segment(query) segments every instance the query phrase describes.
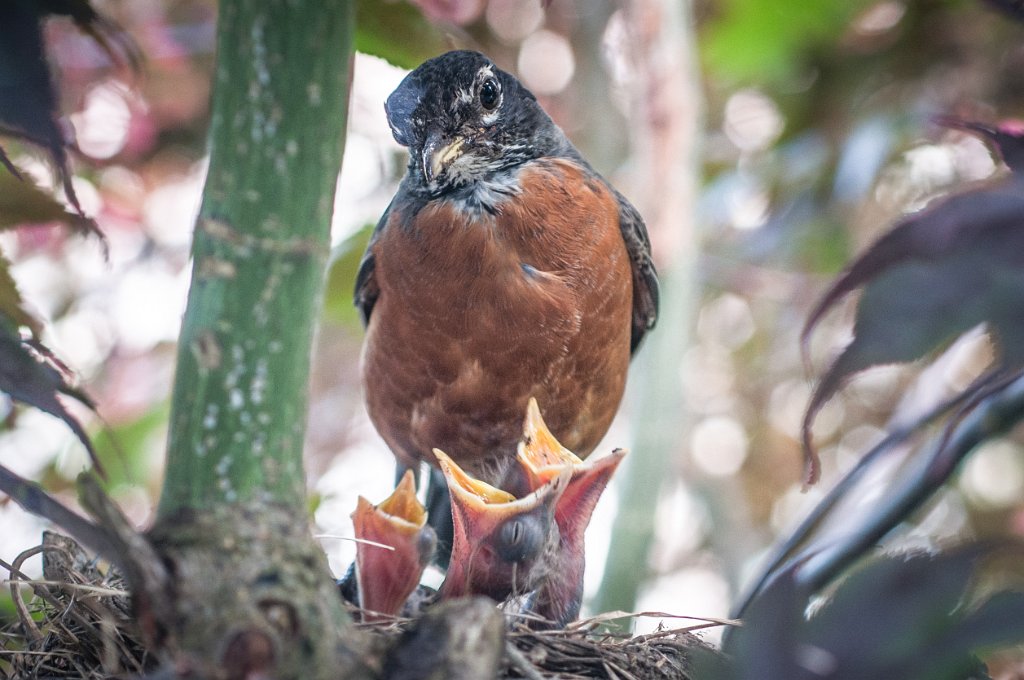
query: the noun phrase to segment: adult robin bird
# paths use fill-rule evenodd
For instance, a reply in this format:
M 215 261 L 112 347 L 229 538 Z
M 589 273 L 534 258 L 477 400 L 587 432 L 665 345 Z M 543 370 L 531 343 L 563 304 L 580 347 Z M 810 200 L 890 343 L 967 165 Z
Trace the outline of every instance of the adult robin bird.
M 557 498 L 553 519 L 558 545 L 546 567 L 544 577 L 525 599 L 524 612 L 534 616 L 531 620 L 535 628 L 545 625 L 561 628 L 578 617 L 582 602 L 585 563 L 584 534 L 599 499 L 626 452 L 618 448 L 609 456 L 585 462 L 561 444 L 549 430 L 541 416 L 536 400 L 530 399 L 523 438 L 518 448 L 517 458 L 527 473 L 530 488 L 541 488 L 551 483 L 552 479 L 568 475 L 565 491 Z
M 417 587 L 423 572 L 433 556 L 436 540 L 433 529 L 426 525 L 426 510 L 417 499 L 412 471 L 408 471 L 390 496 L 378 505 L 374 505 L 361 496 L 352 515 L 356 538 L 358 539 L 354 573 L 357 590 L 356 598 L 367 619 L 372 620 L 379 615 L 392 616 L 400 614 L 406 601 Z
M 440 599 L 473 595 L 485 595 L 500 603 L 513 595 L 526 594 L 541 586 L 549 578 L 549 570 L 557 561 L 555 554 L 560 547 L 559 534 L 554 518 L 557 505 L 569 483 L 570 471 L 567 467 L 556 471 L 520 498 L 472 477 L 440 450 L 435 451 L 450 492 L 454 532 L 451 563 L 439 591 Z
M 384 108 L 395 139 L 409 149 L 409 164 L 397 193 L 373 233 L 358 272 L 354 298 L 366 325 L 362 372 L 369 416 L 403 468 L 417 468 L 421 460 L 436 465 L 431 449 L 447 451 L 473 477 L 516 493 L 522 488 L 521 471 L 515 460 L 523 413 L 530 396 L 544 404 L 547 423 L 562 442 L 585 458 L 606 432 L 621 401 L 630 357 L 657 319 L 658 285 L 645 226 L 636 209 L 588 164 L 524 86 L 481 53 L 456 50 L 429 60 L 409 74 L 387 100 Z M 445 516 L 442 476 L 434 468 L 428 502 L 432 523 Z

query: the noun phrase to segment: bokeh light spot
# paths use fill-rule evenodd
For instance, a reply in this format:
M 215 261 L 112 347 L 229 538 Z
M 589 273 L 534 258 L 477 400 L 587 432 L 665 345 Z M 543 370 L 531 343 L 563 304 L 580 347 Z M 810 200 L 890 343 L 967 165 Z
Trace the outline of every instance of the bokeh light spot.
M 774 101 L 756 89 L 742 89 L 730 96 L 725 106 L 723 130 L 733 144 L 743 151 L 751 152 L 765 149 L 775 142 L 783 130 L 783 119 Z
M 1010 507 L 1017 503 L 1024 494 L 1024 475 L 1021 452 L 1017 446 L 1010 442 L 1003 440 L 985 443 L 968 459 L 964 467 L 960 482 L 961 487 L 969 497 L 979 505 L 991 508 Z
M 735 419 L 724 416 L 715 416 L 700 421 L 694 428 L 691 440 L 691 455 L 695 463 L 706 473 L 713 476 L 726 476 L 734 474 L 742 467 L 748 452 L 748 438 L 744 429 Z
M 492 0 L 487 4 L 485 17 L 488 25 L 499 39 L 510 44 L 514 44 L 522 40 L 540 27 L 544 19 L 544 13 L 540 2 L 524 2 L 520 0 Z
M 520 76 L 529 89 L 540 95 L 553 95 L 562 91 L 570 82 L 575 70 L 575 58 L 568 40 L 562 35 L 546 30 L 540 30 L 529 36 L 521 45 L 518 60 L 518 68 Z
M 98 159 L 108 159 L 120 152 L 124 147 L 128 139 L 131 109 L 127 100 L 131 93 L 124 84 L 114 80 L 107 80 L 89 89 L 85 96 L 82 110 L 69 116 L 76 131 L 76 136 L 79 149 L 88 156 Z

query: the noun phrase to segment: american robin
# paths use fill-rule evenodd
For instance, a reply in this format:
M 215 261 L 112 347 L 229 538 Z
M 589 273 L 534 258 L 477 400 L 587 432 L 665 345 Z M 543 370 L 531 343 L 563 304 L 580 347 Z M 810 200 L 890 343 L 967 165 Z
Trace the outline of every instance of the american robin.
M 438 594 L 441 599 L 471 595 L 486 595 L 499 602 L 514 598 L 509 610 L 525 614 L 533 624 L 563 626 L 577 617 L 582 596 L 584 563 L 583 535 L 597 501 L 625 453 L 621 451 L 588 464 L 560 445 L 542 421 L 536 400 L 530 399 L 524 432 L 517 454 L 528 489 L 521 498 L 472 477 L 441 451 L 434 452 L 450 489 L 455 530 L 451 565 Z M 406 613 L 435 597 L 430 589 L 416 587 L 434 546 L 433 532 L 425 523 L 425 508 L 416 500 L 411 471 L 407 471 L 394 493 L 376 507 L 360 496 L 357 510 L 352 514 L 357 537 L 374 543 L 359 542 L 354 570 L 340 585 L 348 600 L 360 603 L 365 618 Z M 414 591 L 422 596 L 405 602 Z
M 518 448 L 518 460 L 527 472 L 530 488 L 540 488 L 551 483 L 552 479 L 569 474 L 566 488 L 556 502 L 554 516 L 555 529 L 558 536 L 558 545 L 546 567 L 544 577 L 525 599 L 524 610 L 535 617 L 531 619 L 536 627 L 543 623 L 561 628 L 578 617 L 582 602 L 585 561 L 584 534 L 599 499 L 626 452 L 618 448 L 609 456 L 585 462 L 559 443 L 547 427 L 541 416 L 536 400 L 530 399 L 523 438 Z
M 544 403 L 547 422 L 563 444 L 585 458 L 607 431 L 621 401 L 630 357 L 657 318 L 658 286 L 645 225 L 635 208 L 589 165 L 524 86 L 481 53 L 456 50 L 429 60 L 409 74 L 388 98 L 384 110 L 396 141 L 409 148 L 409 164 L 397 193 L 372 234 L 358 273 L 354 297 L 366 325 L 362 372 L 369 416 L 403 468 L 417 468 L 421 460 L 436 466 L 432 448 L 446 450 L 471 476 L 514 493 L 522 490 L 521 471 L 515 460 L 523 413 L 531 396 Z M 435 467 L 427 500 L 432 523 L 447 512 L 435 506 L 445 487 Z
M 412 471 L 408 471 L 390 496 L 376 506 L 361 496 L 352 517 L 358 542 L 355 566 L 355 583 L 358 587 L 357 600 L 366 617 L 371 619 L 379 614 L 393 616 L 400 614 L 406 601 L 419 584 L 423 572 L 433 556 L 436 540 L 433 529 L 426 525 L 426 511 L 416 497 Z
M 559 534 L 554 518 L 557 505 L 569 482 L 570 472 L 567 467 L 557 471 L 520 498 L 472 477 L 441 451 L 435 450 L 449 488 L 454 529 L 451 564 L 439 591 L 441 599 L 471 595 L 485 595 L 501 603 L 510 596 L 532 592 L 548 579 L 550 569 L 557 561 L 556 553 L 560 547 Z

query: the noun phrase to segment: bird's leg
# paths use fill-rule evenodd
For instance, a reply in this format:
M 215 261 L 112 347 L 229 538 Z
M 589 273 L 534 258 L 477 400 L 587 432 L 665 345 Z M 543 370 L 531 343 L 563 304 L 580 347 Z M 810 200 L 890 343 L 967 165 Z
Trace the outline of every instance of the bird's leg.
M 358 580 L 356 576 L 355 563 L 354 561 L 348 568 L 345 573 L 341 578 L 336 580 L 336 584 L 343 599 L 348 602 L 354 605 L 358 605 L 359 599 L 359 595 Z
M 426 505 L 428 516 L 428 523 L 434 530 L 437 540 L 437 548 L 434 561 L 440 568 L 447 570 L 451 557 L 454 533 L 450 496 L 447 483 L 443 474 L 438 468 L 431 466 L 426 498 Z

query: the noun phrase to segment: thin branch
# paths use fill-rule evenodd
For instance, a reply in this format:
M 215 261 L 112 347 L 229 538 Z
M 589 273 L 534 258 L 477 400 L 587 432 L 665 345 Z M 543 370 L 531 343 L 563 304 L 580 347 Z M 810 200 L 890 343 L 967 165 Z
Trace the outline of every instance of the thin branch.
M 50 521 L 64 529 L 76 539 L 98 553 L 117 563 L 119 555 L 115 544 L 104 530 L 76 513 L 51 496 L 36 483 L 25 479 L 3 466 L 0 466 L 0 492 L 6 493 L 26 511 Z
M 1024 418 L 1024 377 L 1018 377 L 1001 391 L 992 395 L 969 413 L 949 436 L 940 438 L 929 455 L 915 469 L 911 470 L 899 488 L 889 496 L 890 500 L 869 517 L 851 538 L 810 558 L 802 569 L 797 572 L 797 581 L 816 591 L 827 584 L 855 559 L 875 545 L 903 520 L 920 507 L 947 481 L 962 460 L 982 442 L 1006 432 Z
M 941 403 L 912 422 L 894 429 L 862 457 L 848 473 L 834 485 L 793 532 L 781 543 L 775 547 L 768 562 L 761 570 L 761 575 L 749 588 L 730 614 L 734 618 L 741 618 L 755 599 L 775 576 L 791 559 L 798 549 L 825 520 L 842 499 L 863 479 L 867 472 L 876 461 L 928 425 L 932 424 L 952 409 L 962 405 L 981 388 L 985 388 L 992 375 L 986 374 L 974 384 L 955 396 Z M 945 429 L 941 441 L 946 441 L 952 434 Z

